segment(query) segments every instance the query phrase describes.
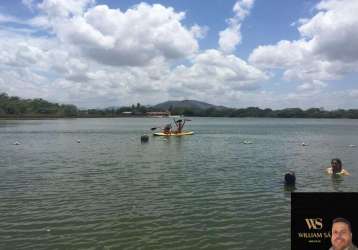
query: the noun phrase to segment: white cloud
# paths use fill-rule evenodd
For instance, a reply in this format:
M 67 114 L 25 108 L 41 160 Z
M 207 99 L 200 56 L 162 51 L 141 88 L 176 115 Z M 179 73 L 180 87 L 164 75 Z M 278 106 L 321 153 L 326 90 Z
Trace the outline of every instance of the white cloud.
M 310 43 L 305 40 L 301 39 L 302 40 L 292 41 L 283 40 L 274 45 L 265 45 L 257 47 L 249 56 L 249 61 L 253 63 L 258 66 L 265 68 L 285 68 L 297 66 L 301 65 L 301 62 L 307 58 L 307 57 L 311 57 L 311 52 Z
M 50 19 L 59 18 L 63 18 L 70 17 L 74 15 L 79 15 L 83 14 L 84 10 L 95 3 L 95 1 L 93 0 L 45 0 L 41 3 L 37 5 L 38 9 L 44 12 L 48 15 Z
M 220 95 L 225 96 L 230 93 L 235 92 L 257 90 L 259 87 L 259 83 L 267 80 L 268 76 L 261 71 L 245 62 L 241 59 L 233 55 L 227 55 L 217 50 L 209 50 L 197 55 L 193 60 L 193 64 L 189 67 L 181 65 L 176 68 L 171 74 L 169 78 L 171 85 L 169 88 L 169 94 L 179 96 L 181 97 L 186 95 L 199 96 L 203 95 L 210 96 Z
M 207 26 L 203 26 L 203 27 L 196 24 L 197 25 L 192 26 L 190 31 L 193 35 L 196 38 L 201 39 L 205 38 L 209 29 Z
M 112 67 L 101 64 L 80 55 L 55 38 L 49 38 L 29 37 L 8 31 L 0 31 L 0 36 L 5 38 L 0 41 L 0 92 L 6 92 L 10 95 L 16 95 L 28 98 L 44 98 L 51 101 L 71 103 L 84 107 L 97 107 L 107 105 L 125 105 L 140 101 L 142 103 L 155 102 L 167 100 L 166 89 L 167 83 L 163 78 L 169 74 L 169 64 L 161 59 L 155 59 L 152 64 L 142 67 Z M 157 98 L 159 93 L 162 98 Z
M 241 35 L 240 30 L 241 24 L 238 23 L 234 21 L 232 21 L 232 22 L 229 26 L 229 27 L 219 33 L 219 45 L 221 50 L 226 53 L 230 53 L 234 51 L 236 47 L 241 41 Z
M 209 28 L 195 24 L 190 27 L 184 26 L 185 13 L 176 11 L 171 7 L 166 7 L 159 4 L 152 5 L 141 3 L 124 11 L 104 5 L 96 5 L 93 0 L 45 0 L 41 2 L 29 0 L 23 0 L 22 3 L 31 9 L 35 15 L 24 23 L 29 32 L 24 32 L 8 27 L 0 29 L 0 73 L 0 91 L 29 98 L 44 98 L 52 101 L 76 104 L 81 107 L 92 107 L 120 105 L 126 105 L 138 102 L 146 104 L 153 104 L 173 98 L 190 98 L 211 101 L 221 95 L 225 101 L 244 96 L 248 92 L 258 92 L 262 82 L 269 78 L 265 73 L 237 57 L 219 50 L 199 51 L 198 39 L 204 39 Z M 240 5 L 234 6 L 235 20 L 242 20 L 248 13 L 253 1 L 240 1 Z M 18 20 L 7 17 L 7 20 Z M 40 32 L 40 36 L 34 32 Z M 179 62 L 184 64 L 177 66 Z
M 319 11 L 313 18 L 298 28 L 302 36 L 312 39 L 312 46 L 313 52 L 328 60 L 338 60 L 344 62 L 351 62 L 358 61 L 358 51 L 356 47 L 358 43 L 358 1 L 354 0 L 345 0 L 343 1 L 332 0 L 328 1 L 323 1 L 318 4 L 317 8 Z
M 305 109 L 315 107 L 323 107 L 328 110 L 334 110 L 342 108 L 346 109 L 350 109 L 358 107 L 358 98 L 354 96 L 354 90 L 340 90 L 338 91 L 327 91 L 323 92 L 318 95 L 316 93 L 307 91 L 305 92 L 290 93 L 289 95 L 281 97 L 281 106 L 292 107 L 300 107 Z
M 0 24 L 3 23 L 21 23 L 22 21 L 16 17 L 11 15 L 7 15 L 0 13 Z
M 37 26 L 51 28 L 56 36 L 63 42 L 78 49 L 84 55 L 96 61 L 107 65 L 122 66 L 142 66 L 148 64 L 153 60 L 159 57 L 162 57 L 168 60 L 184 58 L 193 54 L 198 50 L 198 44 L 196 38 L 204 37 L 205 29 L 195 25 L 191 28 L 187 28 L 180 23 L 185 17 L 185 13 L 182 12 L 176 13 L 172 7 L 165 7 L 159 4 L 150 5 L 143 2 L 124 12 L 119 9 L 111 9 L 105 5 L 98 5 L 90 7 L 93 1 L 85 0 L 80 1 L 48 0 L 39 5 L 39 7 L 43 14 L 33 19 L 32 24 Z
M 33 27 L 36 28 L 40 29 L 47 30 L 51 29 L 51 23 L 48 17 L 44 15 L 39 15 L 32 18 L 33 19 L 28 20 L 28 24 Z
M 42 84 L 46 82 L 46 78 L 34 72 L 28 68 L 24 68 L 6 69 L 0 68 L 0 92 L 5 92 L 11 95 L 19 95 L 21 92 L 21 97 L 30 98 L 36 97 L 40 97 L 44 98 L 48 97 L 50 92 L 48 88 L 41 88 Z
M 126 105 L 138 102 L 145 104 L 153 104 L 170 99 L 191 98 L 229 106 L 254 106 L 280 108 L 298 106 L 303 107 L 318 106 L 336 107 L 327 100 L 331 100 L 326 81 L 338 79 L 348 73 L 357 71 L 358 60 L 351 49 L 352 43 L 344 36 L 338 37 L 339 32 L 345 33 L 345 23 L 355 28 L 356 16 L 348 14 L 340 16 L 335 29 L 324 26 L 321 18 L 331 12 L 347 11 L 354 8 L 339 8 L 329 3 L 334 1 L 325 1 L 326 5 L 321 4 L 315 17 L 299 21 L 300 38 L 294 41 L 283 40 L 274 45 L 267 45 L 256 48 L 249 57 L 249 62 L 231 54 L 241 40 L 240 28 L 244 19 L 249 15 L 254 1 L 240 1 L 235 4 L 234 9 L 235 16 L 228 21 L 227 34 L 222 31 L 220 48 L 200 51 L 197 39 L 205 38 L 208 27 L 196 25 L 187 28 L 183 23 L 186 14 L 161 5 L 140 4 L 126 10 L 114 9 L 104 5 L 95 5 L 94 1 L 80 1 L 48 0 L 38 5 L 34 11 L 40 11 L 29 23 L 38 31 L 47 33 L 42 37 L 37 37 L 32 33 L 7 28 L 0 31 L 0 92 L 5 91 L 12 95 L 19 95 L 25 97 L 40 97 L 54 101 L 72 103 L 82 107 L 96 107 L 118 105 Z M 283 69 L 283 80 L 294 83 L 295 93 L 284 94 L 279 91 L 265 91 L 262 84 L 270 77 L 265 69 Z M 336 95 L 342 100 L 358 103 L 356 89 Z M 345 39 L 348 47 L 341 50 L 342 54 L 335 56 Z M 335 51 L 328 51 L 333 45 L 338 47 Z M 329 32 L 333 38 L 329 41 Z M 355 42 L 355 34 L 351 37 Z M 30 1 L 33 7 L 35 2 Z
M 219 32 L 219 46 L 222 51 L 226 53 L 230 53 L 234 51 L 237 45 L 241 43 L 242 38 L 240 28 L 241 30 L 241 24 L 245 17 L 249 15 L 251 9 L 254 3 L 254 0 L 239 0 L 234 5 L 233 9 L 235 16 L 227 20 L 229 26 L 224 30 Z
M 254 3 L 254 0 L 240 0 L 236 2 L 233 8 L 233 10 L 235 13 L 237 18 L 241 20 L 242 20 L 250 14 L 250 11 Z
M 2 66 L 21 67 L 25 67 L 31 65 L 39 65 L 43 61 L 45 54 L 41 47 L 46 48 L 45 42 L 38 39 L 25 39 L 25 37 L 21 35 L 16 35 L 12 32 L 6 31 L 0 31 L 0 37 L 4 37 L 0 41 L 0 63 Z
M 283 79 L 292 82 L 301 82 L 296 91 L 303 91 L 318 94 L 328 84 L 323 81 L 336 80 L 351 72 L 358 72 L 358 51 L 356 47 L 358 43 L 358 14 L 358 1 L 354 0 L 327 0 L 319 3 L 316 8 L 318 11 L 311 19 L 299 19 L 300 26 L 298 27 L 301 37 L 299 40 L 289 41 L 283 40 L 274 45 L 266 45 L 260 46 L 253 50 L 249 58 L 249 62 L 256 66 L 268 69 L 276 68 L 283 69 Z
M 327 84 L 321 81 L 315 80 L 311 81 L 313 82 L 307 82 L 300 85 L 299 85 L 297 89 L 302 92 L 310 92 L 312 93 L 319 92 L 319 91 L 327 86 Z
M 308 21 L 310 20 L 306 18 L 300 18 L 298 21 L 294 22 L 293 22 L 289 25 L 294 27 L 295 26 L 299 26 L 304 24 Z

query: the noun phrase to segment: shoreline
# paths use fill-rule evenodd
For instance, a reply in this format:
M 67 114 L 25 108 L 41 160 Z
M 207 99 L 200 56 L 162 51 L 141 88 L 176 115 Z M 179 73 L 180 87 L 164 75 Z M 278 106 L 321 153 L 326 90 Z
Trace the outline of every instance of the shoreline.
M 66 119 L 72 119 L 91 118 L 150 118 L 152 117 L 144 116 L 75 116 L 71 117 L 61 116 L 9 116 L 11 117 L 0 116 L 0 120 L 47 120 Z
M 68 119 L 79 119 L 86 118 L 84 119 L 95 118 L 173 118 L 171 117 L 159 117 L 140 115 L 132 115 L 130 116 L 75 116 L 71 117 L 61 116 L 0 116 L 0 121 L 3 120 L 47 120 Z M 188 117 L 213 118 L 259 118 L 264 119 L 268 118 L 281 119 L 333 119 L 337 120 L 344 119 L 354 120 L 358 119 L 358 118 L 336 117 L 337 118 L 327 117 L 261 117 L 249 116 L 241 117 L 219 116 L 185 116 Z

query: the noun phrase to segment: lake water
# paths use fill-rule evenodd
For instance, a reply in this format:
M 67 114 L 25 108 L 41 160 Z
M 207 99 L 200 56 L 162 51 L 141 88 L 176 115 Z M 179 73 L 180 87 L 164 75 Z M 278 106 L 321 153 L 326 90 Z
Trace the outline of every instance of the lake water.
M 358 191 L 358 147 L 349 147 L 350 143 L 358 146 L 358 120 L 286 119 L 193 118 L 186 128 L 195 131 L 195 135 L 177 138 L 150 137 L 149 143 L 141 144 L 139 137 L 153 127 L 162 125 L 172 120 L 163 118 L 119 118 L 115 119 L 71 119 L 24 121 L 0 121 L 0 249 L 276 249 L 290 249 L 290 191 L 285 189 L 282 182 L 284 173 L 289 170 L 295 170 L 297 179 L 296 191 Z M 340 157 L 351 176 L 333 180 L 323 172 L 333 157 Z M 247 139 L 253 144 L 243 144 Z M 16 140 L 22 144 L 13 145 Z M 302 141 L 309 146 L 302 146 Z

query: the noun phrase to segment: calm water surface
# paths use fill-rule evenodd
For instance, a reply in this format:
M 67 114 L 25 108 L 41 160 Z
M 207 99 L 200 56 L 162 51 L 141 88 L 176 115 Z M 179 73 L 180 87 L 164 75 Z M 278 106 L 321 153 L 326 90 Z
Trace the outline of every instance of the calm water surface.
M 196 132 L 193 136 L 167 139 L 151 137 L 148 144 L 140 144 L 140 136 L 144 133 L 149 133 L 149 128 L 167 123 L 170 119 L 123 118 L 119 119 L 74 119 L 27 121 L 0 121 L 0 249 L 276 249 L 290 249 L 290 192 L 284 189 L 282 182 L 284 173 L 289 170 L 295 170 L 297 179 L 296 191 L 358 191 L 358 147 L 349 147 L 350 143 L 358 146 L 358 120 L 275 119 L 193 118 L 187 128 Z M 352 175 L 339 179 L 333 179 L 323 173 L 332 157 L 339 157 Z M 244 140 L 250 140 L 253 144 L 244 144 Z M 21 145 L 12 145 L 17 140 Z M 306 147 L 301 146 L 302 142 L 307 143 Z

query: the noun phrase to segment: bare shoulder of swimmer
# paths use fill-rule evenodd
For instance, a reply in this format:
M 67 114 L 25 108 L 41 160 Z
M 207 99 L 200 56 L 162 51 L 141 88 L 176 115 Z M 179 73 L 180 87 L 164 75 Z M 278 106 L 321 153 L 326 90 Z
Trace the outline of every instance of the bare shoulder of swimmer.
M 332 168 L 330 167 L 326 169 L 326 172 L 329 174 L 333 174 Z
M 347 175 L 347 176 L 351 174 L 347 171 L 348 170 L 342 169 L 342 170 L 342 174 Z

